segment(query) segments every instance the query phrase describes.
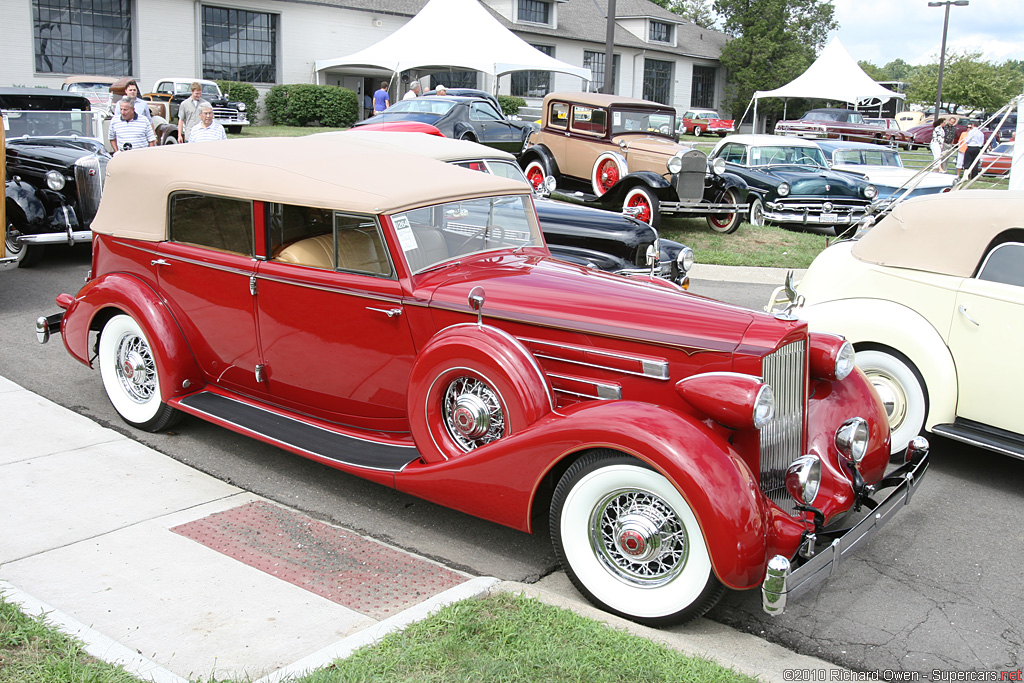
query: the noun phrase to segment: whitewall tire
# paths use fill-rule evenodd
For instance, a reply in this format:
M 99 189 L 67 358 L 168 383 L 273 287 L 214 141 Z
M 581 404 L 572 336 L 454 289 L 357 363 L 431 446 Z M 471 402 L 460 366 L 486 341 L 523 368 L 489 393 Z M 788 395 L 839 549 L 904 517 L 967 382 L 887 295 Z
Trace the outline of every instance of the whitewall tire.
M 122 314 L 113 317 L 105 324 L 100 335 L 98 355 L 101 377 L 108 399 L 123 420 L 134 427 L 149 431 L 159 431 L 168 427 L 180 417 L 179 413 L 162 402 L 160 380 L 153 350 L 143 330 L 131 316 Z
M 927 412 L 927 399 L 923 384 L 909 360 L 895 354 L 879 350 L 870 349 L 856 352 L 856 363 L 865 374 L 882 400 L 889 418 L 891 434 L 891 450 L 893 454 L 903 452 L 911 440 L 923 431 Z

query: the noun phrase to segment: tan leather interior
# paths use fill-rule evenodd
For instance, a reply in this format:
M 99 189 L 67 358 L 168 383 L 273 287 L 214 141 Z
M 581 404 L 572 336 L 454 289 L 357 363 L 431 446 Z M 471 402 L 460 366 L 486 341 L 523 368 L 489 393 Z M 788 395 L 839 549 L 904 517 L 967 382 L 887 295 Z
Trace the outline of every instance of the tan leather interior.
M 390 274 L 390 266 L 376 232 L 359 229 L 339 230 L 338 237 L 338 269 L 381 274 Z M 333 237 L 330 233 L 296 241 L 285 248 L 275 257 L 276 261 L 333 270 Z

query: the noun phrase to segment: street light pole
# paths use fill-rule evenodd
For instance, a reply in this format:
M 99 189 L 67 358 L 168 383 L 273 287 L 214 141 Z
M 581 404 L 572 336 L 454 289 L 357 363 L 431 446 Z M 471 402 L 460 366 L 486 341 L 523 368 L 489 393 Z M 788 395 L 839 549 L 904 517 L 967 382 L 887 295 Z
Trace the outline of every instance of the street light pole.
M 942 84 L 946 46 L 946 42 L 949 18 L 950 5 L 963 6 L 969 5 L 969 0 L 945 0 L 928 2 L 928 7 L 934 7 L 945 6 L 945 14 L 941 45 L 939 68 L 938 74 L 937 93 L 933 121 L 938 120 L 941 102 Z

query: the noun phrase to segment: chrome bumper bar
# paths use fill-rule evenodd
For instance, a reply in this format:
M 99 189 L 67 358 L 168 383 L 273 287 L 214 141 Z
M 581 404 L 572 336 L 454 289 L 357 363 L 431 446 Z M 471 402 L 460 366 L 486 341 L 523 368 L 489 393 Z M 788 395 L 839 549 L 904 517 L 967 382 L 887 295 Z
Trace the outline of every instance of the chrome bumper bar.
M 51 335 L 60 332 L 60 328 L 63 312 L 45 316 L 41 316 L 36 319 L 35 326 L 37 341 L 41 344 L 46 344 L 49 340 Z
M 67 243 L 69 246 L 78 243 L 91 242 L 93 234 L 91 230 L 77 231 L 69 231 L 65 232 L 58 232 L 34 234 L 23 234 L 17 237 L 18 243 L 31 245 Z
M 800 211 L 786 210 L 774 210 L 766 206 L 763 214 L 765 220 L 780 223 L 791 223 L 811 225 L 826 225 L 830 226 L 842 224 L 847 225 L 855 224 L 867 214 L 866 210 L 861 209 L 850 212 L 836 213 L 826 220 L 822 220 L 822 212 L 819 208 L 814 214 L 809 210 Z
M 749 210 L 749 204 L 710 203 L 706 202 L 699 203 L 695 202 L 661 202 L 660 209 L 662 213 L 685 213 L 704 214 L 739 213 L 746 214 Z
M 863 519 L 799 567 L 792 569 L 790 560 L 779 554 L 769 561 L 766 576 L 762 585 L 762 600 L 764 611 L 774 616 L 784 613 L 788 600 L 797 598 L 830 577 L 837 570 L 848 554 L 853 552 L 861 542 L 870 538 L 904 506 L 910 502 L 912 494 L 923 478 L 928 468 L 928 441 L 922 437 L 917 437 L 908 445 L 904 464 L 874 486 L 879 489 L 892 487 L 892 491 Z

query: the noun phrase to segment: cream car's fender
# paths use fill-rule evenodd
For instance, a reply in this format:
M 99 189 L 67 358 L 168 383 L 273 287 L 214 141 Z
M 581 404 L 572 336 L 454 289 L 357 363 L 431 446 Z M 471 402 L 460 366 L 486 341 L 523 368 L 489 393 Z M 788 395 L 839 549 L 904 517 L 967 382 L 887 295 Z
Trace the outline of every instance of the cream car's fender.
M 912 362 L 924 380 L 928 401 L 925 429 L 930 429 L 935 424 L 952 422 L 955 415 L 957 396 L 956 368 L 951 354 L 942 337 L 929 321 L 914 310 L 900 304 L 882 299 L 855 298 L 835 300 L 807 306 L 797 312 L 800 318 L 807 321 L 811 330 L 841 334 L 857 347 L 869 343 L 892 348 L 900 352 Z

